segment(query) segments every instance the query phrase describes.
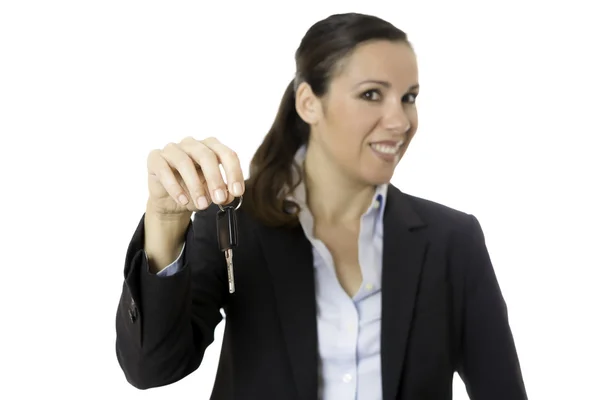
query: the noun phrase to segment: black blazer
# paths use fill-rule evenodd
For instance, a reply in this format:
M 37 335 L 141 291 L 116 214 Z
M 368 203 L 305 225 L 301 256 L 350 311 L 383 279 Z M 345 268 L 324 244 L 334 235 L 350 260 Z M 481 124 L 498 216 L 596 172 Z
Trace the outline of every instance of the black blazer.
M 126 255 L 125 280 L 116 318 L 116 355 L 128 382 L 140 390 L 170 384 L 195 371 L 201 363 L 206 347 L 213 342 L 215 326 L 222 320 L 221 307 L 225 311 L 226 321 L 221 356 L 211 399 L 317 400 L 318 366 L 316 303 L 311 246 L 300 227 L 291 230 L 266 228 L 239 209 L 239 245 L 234 252 L 236 292 L 229 295 L 224 255 L 218 250 L 215 217 L 217 207 L 213 204 L 207 210 L 197 213 L 187 232 L 184 270 L 176 275 L 164 278 L 149 274 L 143 250 L 143 217 L 133 236 Z M 433 202 L 405 194 L 390 184 L 384 218 L 381 343 L 383 400 L 448 400 L 452 398 L 452 382 L 455 370 L 462 378 L 472 400 L 521 400 L 527 398 L 518 358 L 507 316 L 507 309 L 492 266 L 479 222 L 475 217 Z

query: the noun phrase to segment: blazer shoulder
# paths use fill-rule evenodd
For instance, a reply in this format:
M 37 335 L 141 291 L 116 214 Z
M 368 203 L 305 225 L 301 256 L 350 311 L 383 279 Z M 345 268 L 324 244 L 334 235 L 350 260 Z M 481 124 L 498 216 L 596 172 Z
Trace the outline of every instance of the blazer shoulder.
M 467 229 L 471 229 L 473 223 L 474 215 L 466 211 L 457 209 L 441 203 L 428 199 L 408 194 L 404 194 L 414 210 L 427 225 L 435 228 L 456 229 L 462 230 Z
M 455 253 L 458 255 L 464 255 L 473 252 L 487 252 L 486 237 L 481 224 L 477 217 L 471 213 L 461 210 L 427 199 L 411 195 L 406 195 L 413 209 L 420 217 L 432 232 L 432 237 L 445 242 L 452 248 L 461 250 Z

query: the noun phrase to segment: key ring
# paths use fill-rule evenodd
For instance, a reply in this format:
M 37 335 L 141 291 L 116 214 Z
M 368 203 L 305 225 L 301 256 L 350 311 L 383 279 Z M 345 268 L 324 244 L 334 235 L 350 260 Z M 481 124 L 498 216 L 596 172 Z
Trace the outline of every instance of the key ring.
M 238 205 L 235 207 L 234 211 L 237 211 L 240 207 L 242 203 L 243 197 L 244 196 L 240 196 L 239 199 Z M 224 211 L 224 207 L 223 207 L 219 204 L 217 204 L 221 211 Z M 229 207 L 231 206 L 226 206 Z

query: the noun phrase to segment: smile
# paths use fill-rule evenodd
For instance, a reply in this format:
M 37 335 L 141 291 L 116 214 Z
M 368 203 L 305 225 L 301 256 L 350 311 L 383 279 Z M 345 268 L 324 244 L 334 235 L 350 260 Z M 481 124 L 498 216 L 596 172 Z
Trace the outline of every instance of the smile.
M 405 142 L 401 141 L 393 145 L 378 143 L 373 143 L 370 145 L 372 149 L 379 153 L 390 155 L 395 155 L 403 144 Z

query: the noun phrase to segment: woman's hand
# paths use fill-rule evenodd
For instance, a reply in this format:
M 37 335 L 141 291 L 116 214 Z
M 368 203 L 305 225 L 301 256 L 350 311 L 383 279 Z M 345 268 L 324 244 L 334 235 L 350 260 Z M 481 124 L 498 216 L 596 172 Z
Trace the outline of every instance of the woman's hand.
M 244 193 L 244 178 L 237 154 L 214 137 L 201 140 L 188 137 L 177 143 L 170 143 L 161 150 L 157 149 L 150 152 L 147 159 L 149 198 L 147 207 L 149 211 L 161 216 L 191 215 L 194 211 L 207 209 L 211 202 L 219 204 L 227 204 Z M 223 180 L 219 165 L 222 165 L 225 172 L 227 184 Z

